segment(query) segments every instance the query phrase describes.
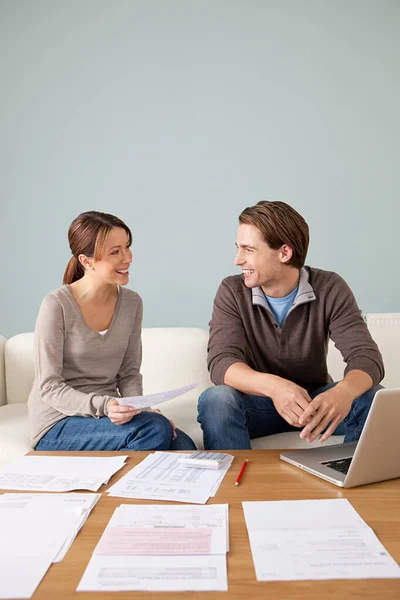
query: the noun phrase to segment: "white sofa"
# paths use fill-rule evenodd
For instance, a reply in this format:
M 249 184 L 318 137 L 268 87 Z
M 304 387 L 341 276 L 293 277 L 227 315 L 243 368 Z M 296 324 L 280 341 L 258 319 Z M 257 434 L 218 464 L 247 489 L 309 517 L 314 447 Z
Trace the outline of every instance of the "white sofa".
M 209 332 L 195 328 L 150 328 L 143 330 L 143 357 L 142 370 L 145 394 L 171 389 L 195 382 L 199 382 L 197 388 L 185 395 L 165 403 L 160 407 L 167 416 L 192 437 L 198 447 L 202 449 L 202 433 L 197 420 L 197 398 L 202 391 L 211 385 L 206 366 L 206 350 Z M 34 378 L 33 333 L 23 333 L 15 336 L 7 340 L 0 335 L 0 465 L 31 450 L 27 422 L 27 400 Z M 386 375 L 383 384 L 387 387 L 400 387 L 400 377 L 398 366 L 400 359 L 400 314 L 367 315 L 367 323 L 383 354 L 386 370 Z M 308 443 L 300 439 L 297 433 L 284 433 L 252 440 L 253 448 L 282 448 L 309 447 Z M 340 379 L 343 374 L 344 364 L 340 354 L 331 343 L 328 354 L 329 372 L 334 379 Z M 339 443 L 344 439 L 340 436 L 332 436 L 327 443 Z

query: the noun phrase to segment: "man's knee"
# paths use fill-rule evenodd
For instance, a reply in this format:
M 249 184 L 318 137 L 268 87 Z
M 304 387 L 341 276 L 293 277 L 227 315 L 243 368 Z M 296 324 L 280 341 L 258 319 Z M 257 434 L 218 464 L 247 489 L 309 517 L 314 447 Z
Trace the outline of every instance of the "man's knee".
M 235 410 L 242 407 L 241 393 L 230 386 L 224 385 L 220 385 L 218 386 L 210 387 L 201 394 L 198 400 L 198 412 L 200 421 L 208 417 L 223 419 L 225 415 L 229 415 Z

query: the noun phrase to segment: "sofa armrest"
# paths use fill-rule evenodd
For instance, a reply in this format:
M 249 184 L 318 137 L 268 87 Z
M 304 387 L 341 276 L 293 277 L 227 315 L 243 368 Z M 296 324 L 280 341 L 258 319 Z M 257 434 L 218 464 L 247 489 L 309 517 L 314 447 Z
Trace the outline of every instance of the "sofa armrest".
M 382 355 L 385 369 L 385 376 L 382 382 L 383 387 L 392 388 L 396 388 L 400 387 L 400 375 L 399 371 L 400 353 L 400 313 L 370 313 L 366 315 L 366 321 L 371 335 L 377 344 Z

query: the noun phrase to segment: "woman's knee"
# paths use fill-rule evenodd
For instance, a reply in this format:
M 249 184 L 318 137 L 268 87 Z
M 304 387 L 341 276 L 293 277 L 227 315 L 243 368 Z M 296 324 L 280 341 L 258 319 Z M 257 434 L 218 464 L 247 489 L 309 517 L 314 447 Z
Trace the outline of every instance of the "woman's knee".
M 149 449 L 169 449 L 172 440 L 173 432 L 172 427 L 168 419 L 161 414 L 148 411 L 143 411 L 142 413 L 133 419 L 134 424 L 136 425 L 134 433 L 135 441 L 140 443 L 146 439 L 149 443 Z

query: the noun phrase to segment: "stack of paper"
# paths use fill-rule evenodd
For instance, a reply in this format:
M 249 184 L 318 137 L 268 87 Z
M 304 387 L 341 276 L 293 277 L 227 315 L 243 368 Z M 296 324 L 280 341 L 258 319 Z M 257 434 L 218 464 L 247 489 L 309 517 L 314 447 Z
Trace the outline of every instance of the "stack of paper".
M 0 598 L 30 598 L 52 562 L 61 561 L 98 498 L 99 494 L 69 494 L 57 495 L 43 494 L 29 495 L 5 494 L 0 496 Z
M 379 578 L 400 578 L 400 568 L 390 556 L 372 531 L 346 499 L 323 500 L 243 502 L 243 506 L 257 580 L 262 581 Z
M 64 492 L 83 489 L 97 491 L 101 485 L 107 483 L 113 474 L 123 467 L 127 456 L 108 457 L 104 458 L 100 457 L 42 456 L 23 456 L 0 468 L 0 489 L 5 489 L 29 491 Z
M 70 531 L 70 535 L 66 538 L 58 553 L 52 562 L 60 562 L 64 557 L 69 548 L 88 517 L 90 512 L 99 499 L 101 494 L 80 493 L 56 494 L 17 494 L 5 493 L 0 496 L 0 514 L 7 515 L 6 509 L 21 510 L 20 514 L 25 514 L 21 511 L 30 512 L 39 511 L 65 509 L 82 509 L 76 513 L 81 515 L 74 524 L 74 528 Z
M 155 452 L 149 455 L 138 465 L 131 470 L 108 490 L 109 495 L 119 497 L 174 501 L 204 504 L 210 497 L 215 495 L 224 477 L 232 462 L 233 458 L 221 469 L 215 470 L 189 467 L 179 463 L 178 459 L 188 455 L 178 453 Z
M 97 546 L 79 585 L 76 591 L 121 591 L 136 590 L 159 591 L 227 591 L 226 554 L 229 550 L 228 505 L 193 506 L 121 505 L 115 511 Z

